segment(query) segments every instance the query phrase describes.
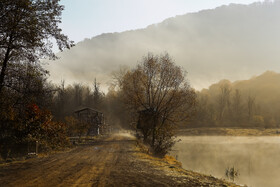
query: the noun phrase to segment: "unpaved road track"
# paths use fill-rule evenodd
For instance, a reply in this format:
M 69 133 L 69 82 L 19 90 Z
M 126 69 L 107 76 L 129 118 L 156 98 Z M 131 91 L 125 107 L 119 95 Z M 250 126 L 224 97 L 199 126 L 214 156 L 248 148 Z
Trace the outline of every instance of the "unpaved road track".
M 106 139 L 87 145 L 79 147 L 69 152 L 54 154 L 48 157 L 31 159 L 27 161 L 9 164 L 0 166 L 0 187 L 31 186 L 112 186 L 228 186 L 214 178 L 201 179 L 198 177 L 189 178 L 188 176 L 168 175 L 164 169 L 154 166 L 147 161 L 136 157 L 135 141 L 131 138 L 123 136 L 113 136 Z

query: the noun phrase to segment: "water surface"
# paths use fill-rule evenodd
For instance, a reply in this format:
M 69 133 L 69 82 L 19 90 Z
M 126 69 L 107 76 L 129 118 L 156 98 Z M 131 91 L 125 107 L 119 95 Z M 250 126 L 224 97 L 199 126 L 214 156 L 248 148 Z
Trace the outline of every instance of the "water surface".
M 280 187 L 280 137 L 272 136 L 253 137 L 219 136 L 182 136 L 177 138 L 182 140 L 175 145 L 172 154 L 177 155 L 177 158 L 182 164 L 185 169 L 191 170 L 214 176 L 220 178 L 226 178 L 225 173 L 226 169 L 233 167 L 238 170 L 239 176 L 234 181 L 239 184 L 245 184 L 249 186 L 260 187 Z

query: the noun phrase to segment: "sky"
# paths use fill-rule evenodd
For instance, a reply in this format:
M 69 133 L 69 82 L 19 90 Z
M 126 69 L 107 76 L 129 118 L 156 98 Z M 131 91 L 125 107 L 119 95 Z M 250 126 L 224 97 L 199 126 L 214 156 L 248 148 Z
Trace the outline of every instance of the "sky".
M 196 12 L 205 9 L 211 9 L 223 5 L 227 5 L 232 3 L 241 4 L 250 4 L 258 0 L 61 0 L 61 4 L 65 6 L 64 12 L 63 10 L 61 27 L 64 34 L 68 35 L 70 39 L 77 43 L 87 38 L 91 38 L 104 33 L 119 32 L 147 27 L 149 25 L 160 22 L 167 18 L 192 12 Z

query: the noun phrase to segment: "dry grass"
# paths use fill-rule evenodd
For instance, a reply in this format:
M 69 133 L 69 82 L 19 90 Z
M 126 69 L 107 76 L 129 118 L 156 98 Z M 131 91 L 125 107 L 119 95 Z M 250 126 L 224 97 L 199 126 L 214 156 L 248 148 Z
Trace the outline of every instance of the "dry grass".
M 179 167 L 182 167 L 182 163 L 177 160 L 172 156 L 167 155 L 162 159 L 165 161 L 169 164 L 171 165 L 175 165 Z
M 160 161 L 166 163 L 170 165 L 173 165 L 177 167 L 182 167 L 182 163 L 177 160 L 172 156 L 168 155 L 166 155 L 162 158 L 156 157 L 152 154 L 151 150 L 148 145 L 143 144 L 140 140 L 136 140 L 136 144 L 135 148 L 137 152 L 137 155 L 143 158 L 149 159 L 157 161 Z

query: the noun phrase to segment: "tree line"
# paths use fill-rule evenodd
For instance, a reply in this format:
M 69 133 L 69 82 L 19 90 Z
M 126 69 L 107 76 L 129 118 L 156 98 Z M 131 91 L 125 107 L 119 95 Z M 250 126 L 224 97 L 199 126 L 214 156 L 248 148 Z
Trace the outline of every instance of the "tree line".
M 277 93 L 271 91 L 267 88 L 263 89 L 263 91 L 255 90 L 249 90 L 244 87 L 238 87 L 238 85 L 232 84 L 230 81 L 224 80 L 216 84 L 212 85 L 209 89 L 205 89 L 197 93 L 197 111 L 190 125 L 198 127 L 240 127 L 246 128 L 250 127 L 259 128 L 274 128 L 279 127 L 280 120 L 278 116 L 279 106 L 277 103 L 277 97 L 275 100 L 275 94 Z M 257 87 L 261 87 L 264 85 L 261 84 Z M 262 91 L 265 95 L 261 94 Z

